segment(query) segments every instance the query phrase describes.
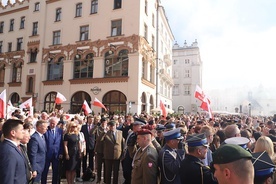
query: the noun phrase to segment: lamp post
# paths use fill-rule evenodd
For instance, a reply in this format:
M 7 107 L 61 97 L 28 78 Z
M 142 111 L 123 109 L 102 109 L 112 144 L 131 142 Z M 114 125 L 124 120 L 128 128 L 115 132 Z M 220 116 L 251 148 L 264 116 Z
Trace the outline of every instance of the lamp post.
M 248 104 L 249 113 L 249 117 L 251 117 L 251 103 Z
M 132 102 L 130 100 L 129 105 L 129 115 L 131 112 Z

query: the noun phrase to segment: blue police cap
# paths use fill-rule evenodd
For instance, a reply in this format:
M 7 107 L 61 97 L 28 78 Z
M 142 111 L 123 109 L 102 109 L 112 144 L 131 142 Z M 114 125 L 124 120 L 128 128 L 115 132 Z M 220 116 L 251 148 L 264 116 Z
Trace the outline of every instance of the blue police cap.
M 139 118 L 135 117 L 134 120 L 133 125 L 145 125 L 146 123 L 147 122 Z
M 189 135 L 186 140 L 186 141 L 188 145 L 188 147 L 193 147 L 202 146 L 209 147 L 207 139 L 204 133 L 200 133 L 202 134 L 197 134 Z
M 174 139 L 183 139 L 183 136 L 181 135 L 180 128 L 177 128 L 175 129 L 163 132 L 163 135 L 166 141 Z
M 227 144 L 233 144 L 238 145 L 245 149 L 247 148 L 247 144 L 248 144 L 250 140 L 248 138 L 244 137 L 233 137 L 226 139 L 224 142 Z

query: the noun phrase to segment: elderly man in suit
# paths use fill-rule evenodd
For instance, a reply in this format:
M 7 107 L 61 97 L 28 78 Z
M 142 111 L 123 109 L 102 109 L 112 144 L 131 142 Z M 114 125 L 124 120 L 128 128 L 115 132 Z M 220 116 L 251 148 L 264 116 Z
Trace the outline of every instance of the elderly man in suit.
M 22 140 L 24 135 L 23 124 L 22 120 L 10 119 L 4 123 L 2 130 L 3 134 L 5 138 L 3 142 L 0 145 L 0 183 L 7 184 L 7 183 L 12 184 L 27 184 L 26 168 L 26 164 L 25 159 L 22 153 L 18 147 L 20 144 L 20 140 Z
M 52 168 L 53 172 L 52 177 L 52 184 L 56 184 L 58 183 L 59 173 L 59 159 L 62 159 L 63 151 L 63 130 L 57 127 L 57 122 L 58 124 L 59 119 L 55 117 L 52 117 L 48 120 L 49 124 L 48 129 L 45 134 L 46 145 L 47 147 L 46 161 L 44 169 L 42 176 L 42 184 L 46 184 L 47 182 L 47 177 L 49 169 L 50 163 L 52 163 Z
M 124 140 L 123 136 L 122 131 L 116 129 L 116 125 L 115 121 L 111 121 L 109 122 L 108 123 L 109 129 L 106 134 L 102 137 L 103 145 L 103 152 L 105 163 L 105 178 L 106 184 L 111 184 L 111 174 L 113 170 L 113 184 L 118 184 L 118 174 L 119 170 L 120 160 L 122 156 L 124 144 Z
M 158 153 L 156 149 L 152 143 L 152 134 L 150 130 L 146 129 L 142 129 L 137 132 L 137 142 L 140 147 L 136 152 L 133 158 L 133 160 L 132 167 L 133 165 L 131 184 L 157 184 L 158 178 Z
M 47 130 L 47 121 L 43 120 L 39 120 L 36 124 L 36 132 L 32 135 L 30 140 L 27 146 L 28 150 L 28 154 L 31 164 L 33 170 L 33 174 L 34 180 L 33 178 L 33 183 L 41 183 L 41 178 L 43 170 L 44 170 L 46 158 L 46 152 L 47 148 L 46 145 L 45 136 L 44 135 Z

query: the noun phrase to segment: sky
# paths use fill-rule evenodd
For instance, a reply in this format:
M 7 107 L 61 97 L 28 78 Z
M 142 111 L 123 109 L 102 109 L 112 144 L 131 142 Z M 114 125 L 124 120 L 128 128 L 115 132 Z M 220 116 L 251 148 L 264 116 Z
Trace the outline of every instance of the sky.
M 203 88 L 212 89 L 218 89 L 249 86 L 250 87 L 262 86 L 267 87 L 276 87 L 276 80 L 274 79 L 276 68 L 276 15 L 275 11 L 276 7 L 276 0 L 161 0 L 161 4 L 164 6 L 175 40 L 182 47 L 186 39 L 188 46 L 197 39 L 198 45 L 200 49 L 201 59 L 203 63 Z M 7 0 L 2 0 L 3 4 L 6 4 Z
M 184 46 L 185 39 L 190 46 L 197 38 L 197 40 L 203 65 L 203 88 L 209 89 L 219 89 L 235 87 L 254 87 L 262 85 L 264 87 L 276 87 L 275 73 L 276 69 L 276 15 L 275 11 L 276 7 L 276 0 L 161 0 L 161 3 L 165 9 L 175 40 L 180 46 Z

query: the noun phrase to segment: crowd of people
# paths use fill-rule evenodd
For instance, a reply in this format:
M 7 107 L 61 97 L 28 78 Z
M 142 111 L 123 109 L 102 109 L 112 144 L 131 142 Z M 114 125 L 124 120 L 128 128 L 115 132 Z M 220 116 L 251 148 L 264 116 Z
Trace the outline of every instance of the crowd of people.
M 206 118 L 200 114 L 161 116 L 163 115 L 150 115 L 145 113 L 130 115 L 115 114 L 111 115 L 103 114 L 94 115 L 90 114 L 86 116 L 79 114 L 69 116 L 57 111 L 49 114 L 45 112 L 37 113 L 32 116 L 25 116 L 20 110 L 16 110 L 10 119 L 0 119 L 0 133 L 1 137 L 0 152 L 0 184 L 10 183 L 14 184 L 39 183 L 46 184 L 50 166 L 52 170 L 52 184 L 59 184 L 62 177 L 66 178 L 68 184 L 72 184 L 78 181 L 88 181 L 97 183 L 114 184 L 119 184 L 119 170 L 122 169 L 124 184 L 225 184 L 230 183 L 253 184 L 276 183 L 274 176 L 276 158 L 275 151 L 276 134 L 275 129 L 275 117 L 253 117 L 233 115 L 224 116 L 218 115 L 211 119 Z

